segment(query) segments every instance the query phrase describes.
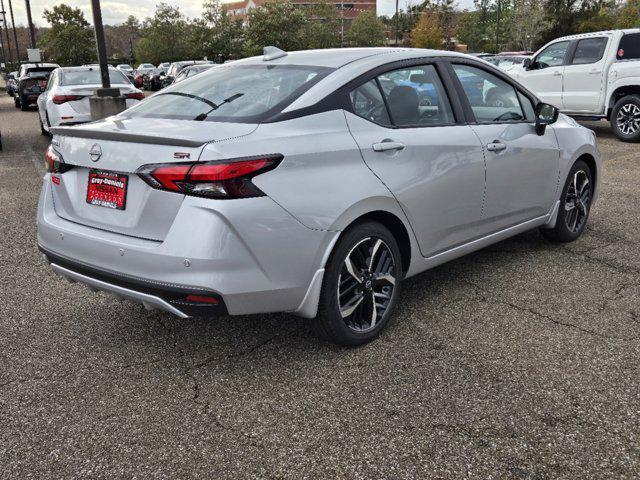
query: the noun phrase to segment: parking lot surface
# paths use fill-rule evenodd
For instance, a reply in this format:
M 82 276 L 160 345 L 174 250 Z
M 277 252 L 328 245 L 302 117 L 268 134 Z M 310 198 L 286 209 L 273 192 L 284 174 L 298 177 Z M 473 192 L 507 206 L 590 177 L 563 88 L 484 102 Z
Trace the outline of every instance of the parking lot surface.
M 36 247 L 35 217 L 42 174 L 42 154 L 49 140 L 40 135 L 36 111 L 20 112 L 3 92 L 0 101 L 0 128 L 5 148 L 0 154 L 0 289 L 0 478 L 520 478 L 631 478 L 640 476 L 640 188 L 640 146 L 618 142 L 605 123 L 589 125 L 597 130 L 606 170 L 600 200 L 592 212 L 589 228 L 579 241 L 568 245 L 549 244 L 534 230 L 408 280 L 394 322 L 375 343 L 356 349 L 336 348 L 311 336 L 307 321 L 286 314 L 183 320 L 65 282 L 47 269 Z

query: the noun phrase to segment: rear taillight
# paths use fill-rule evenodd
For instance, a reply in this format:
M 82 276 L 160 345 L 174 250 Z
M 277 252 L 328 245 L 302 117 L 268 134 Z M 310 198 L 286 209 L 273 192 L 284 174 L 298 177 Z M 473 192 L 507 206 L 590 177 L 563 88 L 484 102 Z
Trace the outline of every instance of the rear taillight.
M 143 100 L 145 97 L 143 93 L 141 92 L 133 92 L 135 93 L 130 93 L 126 94 L 126 98 L 128 99 Z
M 70 165 L 65 164 L 61 156 L 54 151 L 51 145 L 45 150 L 45 163 L 46 171 L 52 173 L 64 173 L 74 167 Z
M 145 165 L 136 172 L 147 184 L 156 189 L 178 192 L 188 195 L 220 199 L 232 199 L 264 196 L 263 192 L 250 181 L 255 176 L 276 168 L 282 159 L 282 155 L 268 155 L 263 156 L 221 161 L 189 163 L 157 164 Z
M 54 95 L 52 99 L 52 100 L 55 104 L 60 105 L 65 103 L 71 101 L 81 100 L 85 96 L 75 95 Z

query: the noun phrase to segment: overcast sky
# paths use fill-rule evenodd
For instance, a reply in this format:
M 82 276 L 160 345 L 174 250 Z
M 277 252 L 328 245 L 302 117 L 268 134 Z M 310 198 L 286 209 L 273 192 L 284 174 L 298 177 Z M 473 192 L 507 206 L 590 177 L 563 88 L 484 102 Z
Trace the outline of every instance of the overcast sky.
M 156 4 L 163 0 L 101 0 L 103 19 L 104 24 L 115 24 L 120 23 L 126 19 L 128 15 L 133 15 L 141 20 L 153 14 Z M 60 3 L 65 3 L 83 10 L 88 20 L 93 23 L 89 0 L 63 0 L 59 1 L 47 0 L 31 0 L 32 12 L 34 23 L 40 26 L 46 26 L 42 14 L 43 10 L 54 6 Z M 200 16 L 202 0 L 164 0 L 169 4 L 178 6 L 185 15 L 192 18 Z M 16 23 L 20 25 L 26 25 L 25 0 L 12 0 Z M 395 7 L 395 0 L 378 0 L 378 15 L 393 14 Z M 459 7 L 468 8 L 473 5 L 473 0 L 458 0 Z M 406 8 L 408 2 L 420 3 L 419 0 L 400 0 L 400 8 Z M 5 8 L 8 12 L 8 0 L 4 0 Z

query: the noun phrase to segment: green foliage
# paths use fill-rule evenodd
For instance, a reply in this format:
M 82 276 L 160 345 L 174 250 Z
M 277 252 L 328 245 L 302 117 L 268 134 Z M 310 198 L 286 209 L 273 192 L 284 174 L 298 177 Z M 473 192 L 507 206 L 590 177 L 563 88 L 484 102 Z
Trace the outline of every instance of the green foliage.
M 178 8 L 162 3 L 157 6 L 154 16 L 144 21 L 141 32 L 142 37 L 136 47 L 136 57 L 140 62 L 159 63 L 189 59 L 192 53 L 191 44 L 189 40 L 189 24 Z
M 377 18 L 374 12 L 368 11 L 364 11 L 355 18 L 346 36 L 348 45 L 354 47 L 374 47 L 386 45 L 386 38 L 384 28 L 384 24 Z
M 412 40 L 414 48 L 419 48 L 442 49 L 444 41 L 442 30 L 441 31 L 438 15 L 432 11 L 425 11 L 420 15 L 420 19 L 417 25 L 412 32 Z
M 640 0 L 627 0 L 621 8 L 614 28 L 632 28 L 640 26 Z
M 79 65 L 92 62 L 96 59 L 96 46 L 93 31 L 79 8 L 73 8 L 65 4 L 60 4 L 50 9 L 44 9 L 43 18 L 52 26 L 42 37 L 39 45 L 46 53 L 49 60 L 64 66 Z
M 189 30 L 189 39 L 194 58 L 202 58 L 206 57 L 211 60 L 220 59 L 224 60 L 241 56 L 243 45 L 243 30 L 241 21 L 233 21 L 221 5 L 218 0 L 207 0 L 203 6 L 203 14 L 201 19 L 194 20 Z
M 304 35 L 307 18 L 305 12 L 288 1 L 268 1 L 261 6 L 253 8 L 248 13 L 248 23 L 245 33 L 245 54 L 250 55 L 257 55 L 261 53 L 264 46 L 274 46 L 286 51 L 300 50 L 306 48 L 305 35 Z
M 305 48 L 312 49 L 332 48 L 340 45 L 340 39 L 338 34 L 340 26 L 340 20 L 338 16 L 338 11 L 333 4 L 329 4 L 322 1 L 316 4 L 309 5 L 304 11 L 307 17 L 304 27 Z

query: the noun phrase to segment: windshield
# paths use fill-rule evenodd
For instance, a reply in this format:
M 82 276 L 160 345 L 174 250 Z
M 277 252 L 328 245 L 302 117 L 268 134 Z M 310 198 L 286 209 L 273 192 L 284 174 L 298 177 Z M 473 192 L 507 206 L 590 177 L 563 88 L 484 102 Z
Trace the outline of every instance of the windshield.
M 330 73 L 334 69 L 323 67 L 284 65 L 230 65 L 222 67 L 215 68 L 180 83 L 167 91 L 154 95 L 127 112 L 127 117 L 146 117 L 250 123 L 258 123 L 280 111 L 321 79 Z
M 64 71 L 62 77 L 61 85 L 67 85 L 71 86 L 76 85 L 95 85 L 102 84 L 100 72 L 99 70 L 81 70 L 79 71 Z M 110 83 L 115 84 L 129 84 L 129 81 L 119 71 L 109 69 L 109 73 Z

